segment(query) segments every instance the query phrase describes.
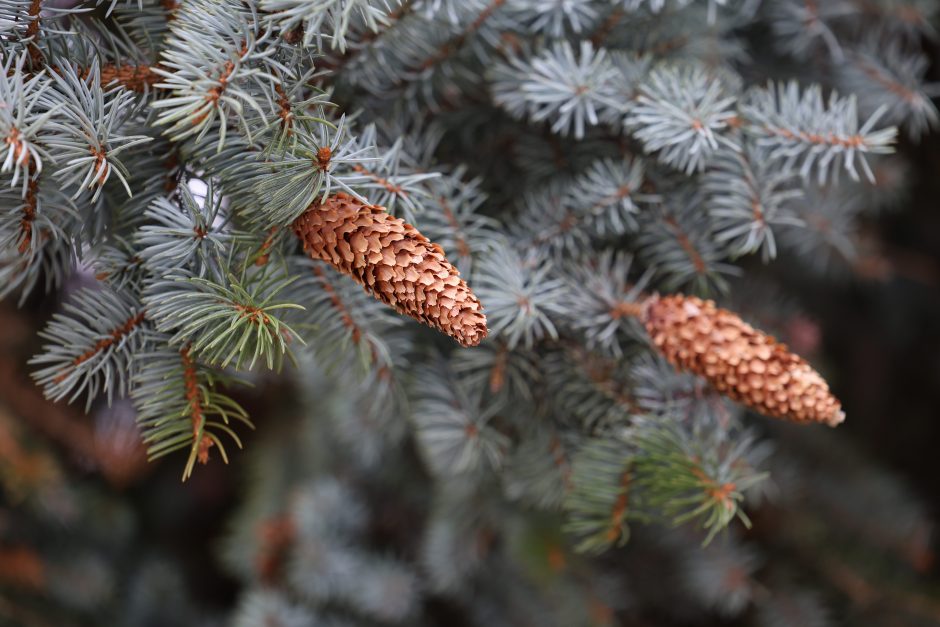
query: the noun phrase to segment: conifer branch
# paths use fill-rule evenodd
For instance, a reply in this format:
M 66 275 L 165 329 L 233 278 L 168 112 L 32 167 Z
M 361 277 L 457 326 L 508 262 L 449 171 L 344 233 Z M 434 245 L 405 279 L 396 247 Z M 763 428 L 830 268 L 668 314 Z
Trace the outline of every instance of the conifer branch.
M 876 110 L 860 127 L 855 97 L 844 98 L 833 92 L 826 103 L 819 88 L 812 87 L 801 92 L 797 84 L 792 82 L 754 91 L 750 99 L 742 108 L 747 131 L 755 136 L 758 146 L 766 149 L 771 160 L 779 161 L 788 169 L 798 166 L 801 175 L 807 180 L 815 168 L 819 184 L 826 183 L 831 168 L 841 166 L 854 180 L 859 178 L 856 166 L 860 166 L 869 181 L 874 181 L 874 175 L 866 158 L 866 154 L 883 154 L 891 152 L 897 130 L 892 127 L 874 130 L 884 112 L 883 108 Z
M 66 305 L 64 314 L 57 314 L 40 335 L 48 341 L 41 352 L 29 362 L 40 367 L 32 376 L 44 389 L 47 398 L 58 400 L 68 397 L 70 403 L 86 391 L 88 407 L 100 393 L 105 393 L 109 401 L 115 396 L 125 396 L 129 390 L 130 380 L 135 370 L 133 358 L 144 347 L 143 324 L 147 317 L 145 310 L 127 296 L 106 290 L 86 290 L 78 293 L 74 300 Z
M 190 343 L 178 349 L 169 347 L 169 335 L 153 334 L 149 343 L 156 348 L 146 353 L 149 366 L 135 374 L 133 396 L 149 458 L 154 460 L 179 451 L 189 452 L 182 476 L 184 482 L 191 476 L 196 463 L 208 464 L 211 449 L 216 449 L 227 464 L 228 456 L 220 434 L 225 434 L 241 449 L 242 442 L 232 427 L 232 422 L 239 422 L 250 428 L 254 428 L 244 408 L 217 388 L 234 386 L 243 382 L 198 361 Z
M 40 25 L 42 5 L 42 0 L 31 0 L 28 10 L 27 17 L 29 21 L 25 33 L 26 37 L 29 41 L 28 47 L 28 51 L 32 67 L 37 69 L 43 66 L 44 56 L 37 43 L 40 32 Z
M 491 0 L 463 30 L 440 46 L 437 53 L 427 58 L 415 67 L 409 68 L 407 73 L 419 74 L 443 62 L 460 51 L 468 40 L 477 32 L 507 0 Z
M 607 438 L 588 441 L 576 454 L 573 464 L 571 489 L 565 499 L 564 507 L 568 516 L 565 529 L 580 539 L 576 547 L 580 551 L 599 552 L 615 544 L 624 544 L 629 536 L 628 521 L 637 519 L 636 503 L 631 503 L 632 459 L 622 443 Z
M 172 275 L 154 281 L 147 286 L 144 297 L 150 316 L 158 330 L 170 334 L 170 344 L 178 346 L 189 345 L 192 352 L 211 365 L 251 369 L 259 359 L 270 369 L 280 370 L 284 356 L 291 356 L 289 344 L 295 340 L 304 341 L 278 314 L 283 310 L 303 308 L 298 304 L 276 300 L 278 294 L 294 281 L 295 277 L 283 278 L 264 267 L 257 273 L 244 271 L 241 276 L 229 274 L 222 279 Z

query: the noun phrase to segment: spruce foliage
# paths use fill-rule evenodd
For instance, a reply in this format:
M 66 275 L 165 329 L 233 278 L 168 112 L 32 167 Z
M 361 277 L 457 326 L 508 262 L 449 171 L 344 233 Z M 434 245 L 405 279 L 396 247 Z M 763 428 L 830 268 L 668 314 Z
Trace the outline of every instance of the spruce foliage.
M 303 388 L 314 373 L 333 382 L 345 411 L 369 428 L 325 426 L 322 437 L 356 441 L 361 463 L 401 463 L 402 434 L 408 434 L 435 486 L 423 558 L 430 573 L 452 558 L 469 571 L 488 557 L 487 536 L 509 534 L 510 520 L 558 516 L 577 549 L 597 553 L 626 541 L 633 522 L 688 524 L 708 543 L 735 519 L 750 524 L 744 509 L 766 480 L 763 449 L 740 409 L 693 377 L 675 371 L 657 354 L 638 320 L 646 294 L 678 291 L 725 300 L 760 263 L 790 263 L 821 274 L 852 270 L 856 225 L 877 206 L 883 168 L 906 168 L 894 151 L 899 129 L 914 142 L 939 123 L 921 43 L 932 36 L 933 3 L 723 0 L 317 0 L 116 0 L 55 5 L 37 0 L 0 0 L 0 136 L 5 140 L 0 197 L 0 294 L 22 300 L 37 294 L 63 298 L 33 362 L 35 379 L 50 399 L 91 404 L 130 398 L 151 459 L 185 450 L 184 478 L 232 445 L 252 447 L 247 428 L 268 418 L 247 413 L 235 399 L 242 384 L 271 369 Z M 483 305 L 490 337 L 479 348 L 460 348 L 369 298 L 343 273 L 345 248 L 365 256 L 354 237 L 333 236 L 331 263 L 309 259 L 291 228 L 305 212 L 319 211 L 339 195 L 409 222 L 433 241 Z M 320 477 L 290 507 L 298 551 L 283 575 L 298 597 L 267 590 L 246 598 L 237 624 L 310 624 L 305 607 L 346 608 L 356 619 L 395 622 L 415 617 L 423 591 L 414 565 L 358 551 L 363 528 L 330 519 L 321 503 L 355 502 L 354 489 Z M 378 289 L 384 277 L 356 269 L 358 280 L 391 304 L 419 280 L 404 271 L 396 288 Z M 394 257 L 411 251 L 382 240 L 386 265 L 421 264 Z M 331 583 L 311 574 L 308 558 L 345 578 Z M 458 589 L 469 572 L 438 582 L 443 589 Z M 445 316 L 456 286 L 438 289 Z M 722 606 L 729 615 L 741 611 L 749 597 Z M 89 285 L 71 293 L 62 287 L 80 279 Z M 479 555 L 460 543 L 477 536 Z M 322 468 L 345 464 L 326 454 Z

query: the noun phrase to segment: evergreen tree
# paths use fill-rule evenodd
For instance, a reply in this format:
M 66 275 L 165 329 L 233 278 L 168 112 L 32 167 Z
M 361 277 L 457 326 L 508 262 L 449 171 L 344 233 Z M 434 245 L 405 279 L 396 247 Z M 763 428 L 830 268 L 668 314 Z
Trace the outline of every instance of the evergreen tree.
M 859 270 L 858 226 L 901 196 L 907 160 L 894 152 L 899 135 L 914 143 L 939 123 L 923 44 L 933 39 L 937 5 L 929 0 L 332 0 L 104 0 L 70 3 L 0 0 L 0 134 L 4 139 L 0 217 L 0 293 L 4 297 L 61 299 L 30 365 L 46 398 L 92 408 L 131 402 L 149 459 L 169 457 L 185 479 L 244 445 L 252 454 L 247 495 L 222 551 L 225 564 L 248 586 L 233 619 L 236 625 L 436 624 L 435 598 L 463 609 L 468 624 L 612 624 L 638 606 L 668 607 L 635 581 L 659 554 L 679 562 L 691 605 L 767 625 L 827 624 L 821 600 L 787 580 L 774 595 L 757 579 L 761 558 L 739 538 L 753 524 L 746 510 L 773 491 L 814 490 L 812 482 L 772 473 L 805 453 L 768 454 L 777 431 L 793 438 L 831 437 L 801 434 L 750 415 L 835 426 L 846 417 L 820 371 L 767 333 L 782 331 L 788 306 L 773 282 L 777 263 L 829 278 Z M 256 441 L 250 429 L 287 411 L 247 411 L 252 391 L 275 380 L 295 391 L 292 411 L 303 415 Z M 651 555 L 609 560 L 633 532 L 649 540 Z M 397 509 L 404 520 L 383 521 L 380 514 Z

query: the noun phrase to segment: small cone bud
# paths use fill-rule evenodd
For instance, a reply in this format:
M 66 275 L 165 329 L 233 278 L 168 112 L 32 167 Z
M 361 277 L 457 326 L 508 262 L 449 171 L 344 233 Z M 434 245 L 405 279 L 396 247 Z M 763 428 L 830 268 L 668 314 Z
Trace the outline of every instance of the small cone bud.
M 680 295 L 652 296 L 645 304 L 641 319 L 658 350 L 677 368 L 702 376 L 719 392 L 765 415 L 801 422 L 820 422 L 834 427 L 845 419 L 840 402 L 832 395 L 826 382 L 807 362 L 770 336 L 754 329 L 733 312 L 716 307 L 713 301 Z
M 445 257 L 441 248 L 432 243 L 412 226 L 390 215 L 383 207 L 367 205 L 346 194 L 338 193 L 319 205 L 312 205 L 294 221 L 293 228 L 309 257 L 328 262 L 342 272 L 351 276 L 377 298 L 396 309 L 451 336 L 464 346 L 476 346 L 487 335 L 486 320 L 479 301 Z

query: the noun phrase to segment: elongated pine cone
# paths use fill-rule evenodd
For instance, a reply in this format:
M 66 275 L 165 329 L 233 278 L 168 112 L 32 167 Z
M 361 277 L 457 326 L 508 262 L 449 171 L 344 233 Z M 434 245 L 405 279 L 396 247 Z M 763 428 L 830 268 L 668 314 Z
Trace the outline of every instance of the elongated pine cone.
M 704 377 L 717 391 L 765 415 L 802 422 L 821 422 L 834 427 L 845 419 L 840 402 L 832 395 L 826 382 L 807 362 L 770 336 L 753 328 L 732 312 L 717 307 L 713 301 L 680 295 L 652 296 L 644 303 L 642 320 L 656 347 L 675 367 Z
M 344 193 L 337 193 L 318 205 L 312 205 L 294 221 L 293 228 L 308 255 L 330 263 L 342 272 L 351 276 L 377 298 L 396 309 L 451 336 L 464 346 L 476 346 L 487 334 L 486 319 L 479 301 L 446 258 L 440 246 L 431 242 L 411 225 L 389 214 L 384 207 L 368 205 Z

